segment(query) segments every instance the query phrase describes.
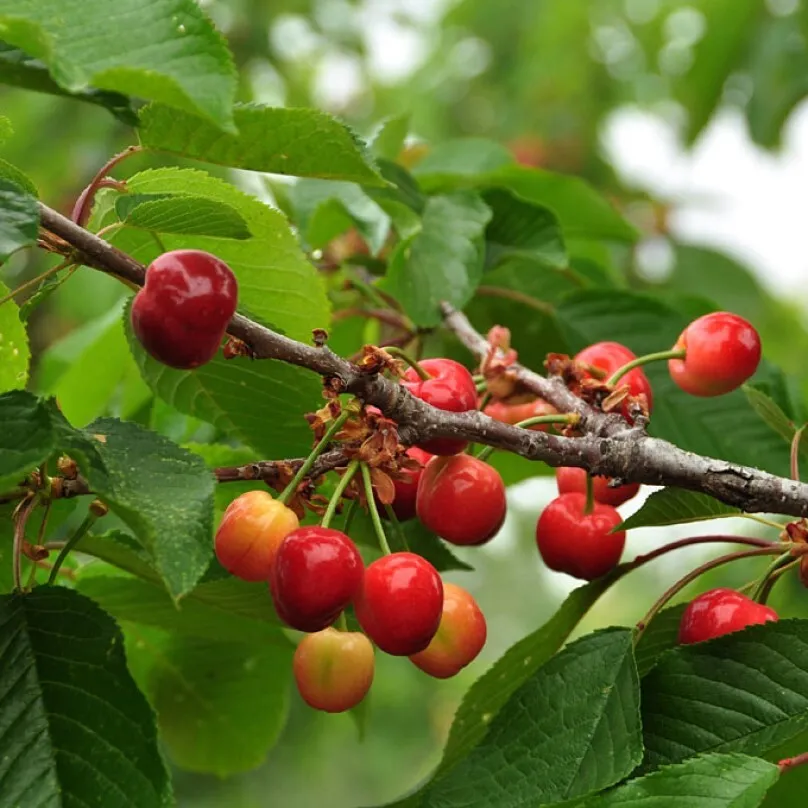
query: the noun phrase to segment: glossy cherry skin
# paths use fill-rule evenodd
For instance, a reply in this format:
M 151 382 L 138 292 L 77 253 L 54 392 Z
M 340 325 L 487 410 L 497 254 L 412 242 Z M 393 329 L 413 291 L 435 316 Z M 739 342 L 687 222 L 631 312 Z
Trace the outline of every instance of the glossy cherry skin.
M 377 559 L 366 568 L 362 589 L 354 602 L 356 616 L 362 628 L 380 649 L 391 655 L 408 656 L 423 650 L 427 647 L 438 629 L 443 607 L 443 585 L 437 570 L 422 557 L 412 553 L 400 552 Z
M 700 642 L 741 630 L 751 625 L 760 624 L 780 619 L 774 609 L 754 601 L 737 591 L 726 588 L 716 588 L 702 594 L 689 603 L 682 616 L 679 629 L 678 640 L 679 644 L 688 644 Z
M 513 425 L 533 417 L 556 414 L 557 410 L 541 398 L 537 398 L 532 401 L 519 404 L 510 404 L 500 401 L 493 402 L 484 408 L 484 413 L 497 420 Z M 536 431 L 546 431 L 553 425 L 549 424 L 535 424 L 527 428 Z
M 136 294 L 131 309 L 131 321 L 134 333 L 149 354 L 162 363 L 171 367 L 186 370 L 196 368 L 210 361 L 217 353 L 229 322 L 236 310 L 238 293 L 236 278 L 227 264 L 209 253 L 198 250 L 174 250 L 158 256 L 147 268 L 144 287 Z
M 584 349 L 574 357 L 575 361 L 598 368 L 606 373 L 604 381 L 620 368 L 637 357 L 632 351 L 622 344 L 614 342 L 598 342 Z M 653 403 L 653 396 L 650 383 L 642 368 L 636 368 L 623 376 L 618 385 L 627 385 L 632 396 L 645 395 L 650 413 Z
M 593 491 L 594 499 L 598 502 L 617 507 L 636 496 L 640 488 L 640 483 L 630 483 L 614 487 L 609 486 L 610 478 L 598 475 L 593 475 Z M 587 472 L 583 469 L 575 467 L 558 467 L 556 471 L 556 480 L 559 493 L 562 494 L 575 492 L 585 494 Z
M 684 359 L 668 360 L 669 372 L 676 385 L 689 394 L 702 397 L 710 397 L 725 394 L 739 387 L 755 373 L 761 358 L 761 342 L 757 331 L 749 322 L 737 315 L 725 312 L 716 312 L 701 317 L 690 323 L 677 340 L 674 348 L 687 350 Z
M 401 470 L 407 479 L 394 479 L 395 499 L 390 505 L 398 521 L 408 521 L 416 516 L 416 500 L 418 485 L 425 466 L 433 456 L 418 447 L 411 447 L 405 452 L 408 456 L 421 464 L 421 468 L 415 470 L 405 469 Z M 386 509 L 377 501 L 380 515 L 385 518 L 387 514 Z
M 553 570 L 566 573 L 574 577 L 590 581 L 605 575 L 618 564 L 625 545 L 625 531 L 610 533 L 612 529 L 622 522 L 620 515 L 612 506 L 596 502 L 591 513 L 585 515 L 586 496 L 578 493 L 562 494 L 547 505 L 539 517 L 536 528 L 536 538 L 538 549 L 546 565 Z
M 270 587 L 278 616 L 291 627 L 306 632 L 319 631 L 332 624 L 353 599 L 362 586 L 364 567 L 362 559 L 355 545 L 348 536 L 338 530 L 317 526 L 304 526 L 290 533 L 279 546 L 272 569 Z
M 322 631 L 305 636 L 295 650 L 293 661 L 293 673 L 297 687 L 304 701 L 313 708 L 331 713 L 343 712 L 352 708 L 361 702 L 371 687 L 375 668 L 374 650 L 370 641 L 364 634 L 357 632 L 342 632 L 332 628 L 327 628 Z
M 470 593 L 456 584 L 444 582 L 444 603 L 438 631 L 426 649 L 409 657 L 418 668 L 433 677 L 443 679 L 452 677 L 477 657 L 485 644 L 487 635 L 487 628 L 485 618 L 476 601 Z
M 216 533 L 214 543 L 216 556 L 224 568 L 234 575 L 246 581 L 269 581 L 275 555 L 279 546 L 286 536 L 300 526 L 298 519 L 293 511 L 275 499 L 266 491 L 257 490 L 244 493 L 230 503 L 225 512 Z
M 421 477 L 418 488 L 416 507 L 418 517 L 424 525 L 446 541 L 456 545 L 479 545 L 491 540 L 501 527 L 506 515 L 506 503 L 505 488 L 500 474 L 490 465 L 470 455 L 462 454 L 449 457 L 436 457 L 429 461 Z
M 464 366 L 452 360 L 443 358 L 422 360 L 419 364 L 432 378 L 423 381 L 412 367 L 406 371 L 402 384 L 414 395 L 437 408 L 454 412 L 463 412 L 477 409 L 477 391 L 472 376 Z M 421 448 L 433 455 L 453 455 L 463 451 L 467 445 L 467 441 L 450 438 L 437 438 L 420 445 Z

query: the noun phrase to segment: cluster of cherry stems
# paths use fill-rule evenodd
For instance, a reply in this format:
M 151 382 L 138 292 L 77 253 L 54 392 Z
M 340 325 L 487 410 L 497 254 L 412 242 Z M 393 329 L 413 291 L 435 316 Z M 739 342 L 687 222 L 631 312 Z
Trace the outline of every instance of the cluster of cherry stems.
M 354 461 L 343 474 L 320 526 L 300 526 L 297 515 L 286 504 L 312 462 L 334 436 L 339 425 L 335 422 L 286 490 L 276 498 L 266 491 L 249 491 L 228 506 L 215 536 L 215 550 L 222 567 L 245 581 L 267 581 L 278 617 L 290 627 L 307 634 L 296 647 L 293 669 L 299 691 L 308 705 L 334 713 L 355 707 L 368 692 L 374 676 L 374 645 L 388 654 L 407 657 L 424 672 L 438 678 L 452 677 L 478 656 L 486 641 L 486 620 L 472 595 L 460 586 L 443 581 L 432 563 L 412 552 L 389 552 L 379 518 L 378 496 L 373 493 L 367 467 Z M 198 367 L 216 356 L 237 303 L 237 283 L 232 271 L 220 259 L 202 251 L 184 250 L 162 254 L 147 269 L 145 287 L 136 295 L 131 312 L 133 330 L 146 350 L 165 365 L 185 369 Z M 498 472 L 480 457 L 467 453 L 467 441 L 443 437 L 405 450 L 410 460 L 396 479 L 390 517 L 402 521 L 416 518 L 442 539 L 456 546 L 482 545 L 497 535 L 506 515 L 505 487 Z M 650 412 L 653 392 L 641 365 L 655 359 L 668 359 L 671 378 L 683 391 L 696 396 L 716 396 L 737 388 L 755 372 L 762 352 L 757 332 L 744 318 L 721 312 L 698 318 L 685 329 L 670 352 L 638 358 L 626 347 L 614 342 L 598 342 L 573 357 L 582 375 L 608 376 L 608 385 L 627 387 L 630 397 L 643 397 Z M 609 573 L 620 561 L 626 539 L 616 507 L 637 495 L 639 484 L 620 484 L 577 468 L 557 468 L 558 496 L 541 511 L 535 530 L 540 555 L 549 568 L 587 581 Z M 570 420 L 539 398 L 520 404 L 480 399 L 476 381 L 465 367 L 449 359 L 428 359 L 408 367 L 401 382 L 414 395 L 439 409 L 462 412 L 480 408 L 498 420 L 532 429 L 547 429 Z M 730 589 L 707 591 L 688 605 L 680 627 L 680 643 L 696 642 L 778 617 L 772 609 Z M 328 527 L 351 476 L 358 471 L 364 476 L 367 504 L 386 554 L 366 566 L 354 542 L 344 533 Z M 344 611 L 351 605 L 362 631 L 348 631 Z

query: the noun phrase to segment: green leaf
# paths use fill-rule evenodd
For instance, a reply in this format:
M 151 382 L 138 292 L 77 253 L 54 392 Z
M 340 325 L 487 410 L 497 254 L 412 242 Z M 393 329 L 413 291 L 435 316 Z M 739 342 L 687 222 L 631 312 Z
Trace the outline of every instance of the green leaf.
M 725 504 L 708 495 L 675 488 L 665 488 L 650 495 L 641 508 L 629 517 L 619 527 L 622 531 L 641 527 L 673 525 L 726 517 L 741 514 L 740 509 Z
M 597 792 L 625 778 L 642 758 L 638 679 L 633 657 L 631 632 L 627 629 L 607 629 L 579 639 L 554 656 L 517 690 L 492 722 L 486 738 L 458 765 L 428 786 L 422 804 L 426 808 L 469 808 L 497 805 L 503 808 L 557 802 Z
M 737 754 L 717 755 L 718 754 L 700 756 L 682 764 L 665 767 L 654 773 L 632 780 L 616 789 L 577 804 L 573 808 L 637 808 L 648 806 L 655 808 L 744 808 L 758 808 L 768 789 L 778 780 L 779 772 L 777 766 L 757 758 Z
M 90 86 L 161 102 L 172 107 L 200 113 L 220 130 L 234 131 L 231 107 L 236 88 L 236 78 L 232 57 L 223 39 L 197 5 L 180 0 L 153 0 L 147 6 L 138 0 L 118 0 L 114 15 L 110 16 L 106 0 L 0 0 L 0 34 L 5 40 L 44 62 L 55 82 L 69 93 L 81 91 Z M 99 20 L 104 20 L 103 36 L 98 36 Z
M 116 205 L 118 214 L 126 225 L 150 231 L 191 235 L 200 235 L 231 239 L 248 239 L 252 235 L 243 217 L 230 205 L 208 198 L 188 195 L 158 198 L 148 195 L 126 195 L 118 198 Z
M 273 609 L 267 586 L 263 584 L 252 584 L 230 577 L 197 585 L 178 605 L 162 587 L 146 580 L 102 574 L 95 575 L 80 575 L 77 585 L 79 591 L 96 601 L 119 621 L 144 625 L 186 636 L 218 641 L 256 642 L 288 647 L 289 642 L 282 633 Z
M 559 269 L 566 268 L 568 260 L 558 221 L 550 210 L 525 201 L 505 190 L 493 189 L 483 193 L 483 201 L 491 208 L 493 215 L 486 229 L 487 261 L 488 266 L 496 266 L 506 259 L 518 257 L 531 259 L 539 264 Z
M 759 755 L 808 728 L 808 620 L 782 620 L 756 626 L 704 643 L 676 648 L 663 656 L 642 682 L 642 709 L 646 754 L 644 765 L 648 768 L 681 761 L 703 752 L 740 752 Z
M 131 529 L 153 558 L 172 597 L 180 598 L 191 590 L 206 570 L 212 556 L 214 478 L 201 459 L 161 436 L 134 424 L 105 417 L 90 424 L 85 433 L 93 436 L 108 476 L 105 482 L 88 473 L 88 480 L 92 488 Z
M 311 109 L 277 108 L 253 104 L 237 104 L 232 112 L 239 133 L 224 135 L 216 128 L 194 115 L 179 112 L 161 105 L 150 105 L 141 112 L 140 133 L 141 141 L 146 147 L 206 162 L 244 169 L 284 175 L 353 181 L 374 185 L 384 185 L 360 138 L 344 124 L 323 112 Z
M 693 144 L 712 116 L 721 98 L 726 79 L 737 67 L 738 59 L 759 28 L 760 18 L 763 12 L 763 3 L 756 0 L 740 4 L 732 0 L 714 0 L 700 9 L 705 19 L 705 33 L 693 47 L 693 60 L 689 70 L 676 77 L 673 88 L 676 99 L 680 101 L 688 112 L 688 125 L 685 133 L 688 144 Z
M 49 406 L 43 401 L 24 391 L 12 391 L 0 395 L 0 421 L 3 425 L 0 435 L 0 490 L 10 488 L 21 483 L 25 477 L 50 455 L 54 448 L 55 437 Z
M 383 284 L 384 288 L 396 298 L 416 324 L 422 326 L 435 326 L 441 322 L 439 303 L 445 300 L 460 308 L 471 298 L 482 276 L 484 260 L 484 229 L 491 216 L 491 212 L 478 195 L 470 192 L 459 192 L 454 194 L 430 197 L 424 209 L 422 230 L 409 240 L 401 242 L 390 258 L 388 272 Z
M 0 248 L 0 265 L 4 262 L 11 254 L 23 247 L 36 243 L 39 227 L 39 213 L 36 199 L 25 192 L 21 186 L 6 179 L 0 179 Z
M 137 115 L 134 109 L 132 99 L 120 93 L 94 89 L 89 87 L 73 91 L 65 89 L 55 82 L 44 63 L 21 50 L 0 41 L 0 82 L 10 85 L 53 95 L 64 96 L 99 106 L 108 110 L 117 120 L 128 126 L 135 126 L 137 122 Z
M 20 187 L 21 189 L 36 199 L 38 196 L 38 192 L 32 180 L 18 168 L 0 157 L 0 179 L 8 181 Z
M 28 371 L 30 359 L 30 352 L 26 330 L 20 319 L 18 306 L 12 298 L 0 305 L 0 392 L 24 388 L 28 380 Z M 10 290 L 0 281 L 0 298 L 6 297 Z
M 5 705 L 4 719 L 0 728 L 0 804 L 11 806 L 102 805 L 106 808 L 166 808 L 173 803 L 168 773 L 159 751 L 153 713 L 128 672 L 121 634 L 114 621 L 91 601 L 74 591 L 53 587 L 39 587 L 29 594 L 0 597 L 0 697 Z
M 127 656 L 136 679 L 157 713 L 160 735 L 173 761 L 182 769 L 226 777 L 258 767 L 265 761 L 267 753 L 277 740 L 287 720 L 292 648 L 275 646 L 260 642 L 215 641 L 127 627 Z
M 295 213 L 295 221 L 307 243 L 313 248 L 321 248 L 353 224 L 366 241 L 372 254 L 376 255 L 384 245 L 390 228 L 390 218 L 375 201 L 370 198 L 360 187 L 352 183 L 310 179 L 301 179 L 288 191 Z
M 162 588 L 161 577 L 154 567 L 153 561 L 140 543 L 133 537 L 121 530 L 112 530 L 102 534 L 87 533 L 78 543 L 75 550 L 106 562 L 117 569 L 133 574 Z
M 395 160 L 404 146 L 409 131 L 411 116 L 408 112 L 395 116 L 389 117 L 382 122 L 370 140 L 370 148 L 374 155 L 391 160 Z
M 790 443 L 794 436 L 796 430 L 793 422 L 773 400 L 761 390 L 751 385 L 745 384 L 742 388 L 750 404 L 757 414 L 776 432 L 785 440 Z
M 441 178 L 474 177 L 514 163 L 514 157 L 506 147 L 496 142 L 478 138 L 463 138 L 443 142 L 435 145 L 415 167 L 413 172 L 426 187 L 435 183 Z
M 682 603 L 662 610 L 654 618 L 641 636 L 635 647 L 635 655 L 639 674 L 642 679 L 654 666 L 661 655 L 666 651 L 677 646 L 679 629 L 682 616 L 688 604 Z

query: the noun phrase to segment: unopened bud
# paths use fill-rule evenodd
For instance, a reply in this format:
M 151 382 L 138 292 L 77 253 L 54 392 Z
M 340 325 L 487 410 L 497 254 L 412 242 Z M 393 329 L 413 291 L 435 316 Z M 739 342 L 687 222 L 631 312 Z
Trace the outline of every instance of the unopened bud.
M 108 507 L 101 501 L 95 498 L 90 504 L 89 509 L 92 514 L 99 518 L 105 516 L 108 512 Z

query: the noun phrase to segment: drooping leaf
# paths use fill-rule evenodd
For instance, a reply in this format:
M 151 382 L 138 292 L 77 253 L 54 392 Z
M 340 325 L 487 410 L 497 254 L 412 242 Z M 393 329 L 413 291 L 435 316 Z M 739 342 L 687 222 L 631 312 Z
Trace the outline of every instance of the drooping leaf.
M 411 117 L 408 112 L 400 115 L 390 116 L 381 123 L 371 138 L 369 145 L 374 155 L 390 160 L 395 160 L 403 147 L 409 131 Z
M 790 442 L 794 436 L 795 430 L 795 425 L 775 402 L 761 390 L 748 384 L 741 387 L 749 403 L 758 415 L 775 431 L 785 440 Z
M 0 696 L 6 706 L 0 728 L 0 803 L 7 806 L 62 805 L 102 805 L 112 808 L 167 808 L 173 801 L 168 773 L 159 751 L 154 715 L 128 672 L 121 634 L 114 621 L 90 600 L 76 592 L 58 587 L 38 587 L 29 594 L 0 596 Z
M 0 305 L 0 392 L 24 388 L 28 379 L 28 370 L 30 358 L 30 352 L 26 330 L 20 319 L 19 307 L 14 300 L 10 299 Z M 10 290 L 0 281 L 0 298 L 5 298 Z
M 170 593 L 178 599 L 193 588 L 207 568 L 212 556 L 214 478 L 200 458 L 159 435 L 132 423 L 104 417 L 89 425 L 85 433 L 93 438 L 106 470 L 107 478 L 103 481 L 88 473 L 88 480 L 92 488 L 129 526 L 152 557 Z
M 134 675 L 156 712 L 161 736 L 173 761 L 182 769 L 226 777 L 258 767 L 278 738 L 287 718 L 292 648 L 276 646 L 263 642 L 214 641 L 133 627 L 127 627 L 127 656 Z
M 436 326 L 441 320 L 439 302 L 445 300 L 460 308 L 471 298 L 482 276 L 484 259 L 483 233 L 492 213 L 476 193 L 459 192 L 451 195 L 429 197 L 424 211 L 421 231 L 410 239 L 400 243 L 391 256 L 384 288 L 396 298 L 417 325 Z
M 647 805 L 656 808 L 746 808 L 758 808 L 768 789 L 778 780 L 779 772 L 777 766 L 761 759 L 738 754 L 712 754 L 697 757 L 684 763 L 665 767 L 654 773 L 632 780 L 610 792 L 592 797 L 569 808 L 640 808 Z
M 0 178 L 0 265 L 12 254 L 20 248 L 36 243 L 39 226 L 39 214 L 36 199 L 28 194 L 20 185 L 5 178 Z
M 200 113 L 220 130 L 233 131 L 232 103 L 236 87 L 236 77 L 231 55 L 223 39 L 199 7 L 184 0 L 155 0 L 146 5 L 136 0 L 118 0 L 113 17 L 103 0 L 0 0 L 0 30 L 5 41 L 22 49 L 45 63 L 52 78 L 61 88 L 71 93 L 83 91 L 90 86 L 161 102 L 175 108 Z M 103 36 L 98 36 L 98 19 L 104 19 Z
M 641 508 L 629 517 L 619 526 L 622 531 L 641 527 L 673 525 L 727 517 L 740 514 L 740 509 L 729 506 L 705 494 L 674 488 L 665 488 L 650 495 Z
M 239 133 L 223 135 L 219 130 L 195 115 L 177 111 L 159 104 L 152 104 L 141 111 L 140 139 L 146 147 L 206 162 L 244 169 L 286 175 L 353 181 L 368 184 L 383 184 L 362 142 L 352 130 L 326 113 L 312 109 L 269 107 L 256 104 L 234 106 L 233 115 Z
M 635 655 L 639 676 L 643 677 L 653 668 L 661 654 L 677 645 L 679 629 L 682 615 L 688 604 L 682 603 L 662 610 L 657 614 L 642 634 L 635 647 Z
M 492 722 L 487 737 L 450 771 L 429 785 L 421 803 L 424 808 L 471 808 L 495 805 L 510 808 L 530 804 L 552 803 L 591 794 L 616 783 L 630 773 L 642 758 L 638 679 L 632 651 L 631 632 L 626 629 L 608 629 L 580 638 L 547 662 L 515 692 Z
M 756 626 L 707 642 L 678 648 L 664 655 L 642 682 L 642 712 L 646 752 L 644 767 L 649 768 L 681 761 L 702 752 L 742 752 L 748 754 L 761 754 L 794 736 L 808 727 L 808 620 L 783 620 Z
M 129 534 L 120 530 L 112 530 L 105 533 L 89 533 L 84 535 L 77 544 L 75 550 L 106 562 L 117 569 L 130 573 L 161 587 L 162 583 L 160 575 L 155 568 L 153 560 L 141 544 Z

